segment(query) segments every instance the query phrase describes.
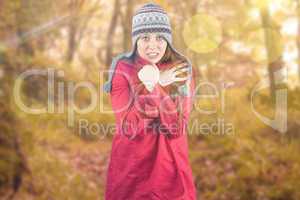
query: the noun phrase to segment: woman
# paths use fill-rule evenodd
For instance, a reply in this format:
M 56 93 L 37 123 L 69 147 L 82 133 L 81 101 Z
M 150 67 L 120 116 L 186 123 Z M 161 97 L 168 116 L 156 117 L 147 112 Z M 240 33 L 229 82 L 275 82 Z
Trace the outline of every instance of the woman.
M 117 130 L 114 136 L 107 176 L 105 195 L 105 200 L 150 200 L 154 199 L 173 200 L 196 200 L 196 191 L 188 156 L 187 125 L 192 105 L 192 101 L 195 85 L 190 63 L 187 59 L 172 47 L 172 39 L 170 23 L 166 12 L 159 6 L 151 2 L 141 7 L 135 14 L 132 21 L 132 37 L 133 51 L 120 55 L 113 59 L 110 71 L 109 81 L 104 86 L 105 92 L 110 92 L 112 107 L 116 117 Z

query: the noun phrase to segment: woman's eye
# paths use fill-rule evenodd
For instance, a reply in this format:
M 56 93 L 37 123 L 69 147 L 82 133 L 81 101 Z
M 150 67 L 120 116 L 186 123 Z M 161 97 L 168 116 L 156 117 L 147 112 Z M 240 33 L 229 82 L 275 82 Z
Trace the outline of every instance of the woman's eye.
M 157 41 L 162 41 L 163 40 L 163 36 L 157 36 Z
M 149 39 L 149 37 L 148 36 L 144 36 L 141 38 L 145 41 L 148 41 Z

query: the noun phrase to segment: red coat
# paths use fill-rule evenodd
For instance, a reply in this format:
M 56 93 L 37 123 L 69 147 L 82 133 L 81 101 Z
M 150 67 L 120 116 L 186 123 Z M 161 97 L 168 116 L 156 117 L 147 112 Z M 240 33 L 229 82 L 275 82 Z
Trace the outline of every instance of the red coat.
M 196 190 L 188 156 L 187 125 L 192 105 L 192 96 L 178 96 L 174 101 L 168 94 L 168 89 L 162 88 L 158 83 L 152 92 L 148 92 L 138 79 L 137 73 L 142 67 L 149 62 L 137 56 L 133 64 L 128 61 L 120 60 L 117 64 L 116 69 L 112 81 L 111 101 L 113 110 L 116 118 L 116 132 L 113 141 L 106 182 L 105 199 L 108 200 L 196 200 Z M 193 77 L 190 92 L 194 93 L 195 84 Z M 158 64 L 159 69 L 163 69 L 164 65 Z M 182 105 L 183 112 L 177 110 Z M 181 117 L 179 113 L 183 113 Z

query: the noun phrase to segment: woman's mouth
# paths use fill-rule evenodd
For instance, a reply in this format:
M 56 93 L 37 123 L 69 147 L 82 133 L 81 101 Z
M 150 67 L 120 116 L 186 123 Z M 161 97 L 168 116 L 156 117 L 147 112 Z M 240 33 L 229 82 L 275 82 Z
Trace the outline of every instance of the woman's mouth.
M 152 59 L 156 58 L 159 54 L 160 53 L 153 52 L 149 52 L 151 53 L 147 53 L 147 56 L 151 59 Z

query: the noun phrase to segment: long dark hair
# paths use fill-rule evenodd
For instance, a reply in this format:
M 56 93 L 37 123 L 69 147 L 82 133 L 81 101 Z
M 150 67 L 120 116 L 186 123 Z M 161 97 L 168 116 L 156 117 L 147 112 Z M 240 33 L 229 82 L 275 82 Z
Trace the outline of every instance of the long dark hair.
M 176 65 L 177 64 L 184 62 L 188 62 L 186 58 L 178 54 L 177 52 L 173 51 L 169 45 L 169 43 L 167 43 L 167 47 L 164 55 L 160 61 L 158 62 L 163 64 L 167 64 L 171 67 L 170 68 Z M 180 84 L 176 83 L 176 82 L 166 87 L 170 87 L 169 89 L 170 93 L 169 95 L 173 98 L 175 98 L 177 94 L 178 95 L 179 95 L 178 91 L 178 87 Z M 134 48 L 134 52 L 132 55 L 132 56 L 127 59 L 126 60 L 132 63 L 134 62 L 134 60 L 137 55 L 137 43 L 136 43 Z M 126 123 L 127 116 L 128 112 L 124 117 L 124 120 L 121 125 L 123 134 L 127 135 L 126 132 L 125 126 L 131 125 Z M 134 104 L 135 98 L 135 97 L 130 100 L 132 100 L 128 109 L 131 109 Z M 180 109 L 180 117 L 182 121 L 182 112 Z M 137 135 L 131 135 L 135 137 Z M 130 135 L 129 133 L 128 137 Z M 168 66 L 167 69 L 169 68 Z M 138 94 L 133 94 L 136 95 Z
M 160 61 L 158 62 L 161 63 L 170 63 L 170 65 L 177 63 L 184 62 L 184 61 L 186 62 L 187 61 L 186 58 L 185 58 L 172 50 L 168 43 L 165 54 L 164 55 Z

